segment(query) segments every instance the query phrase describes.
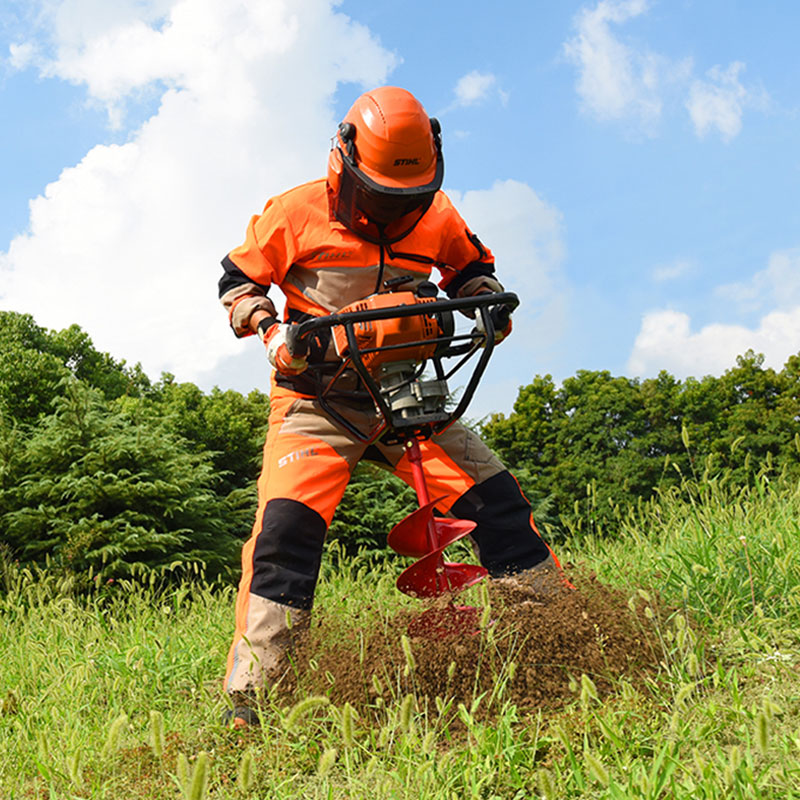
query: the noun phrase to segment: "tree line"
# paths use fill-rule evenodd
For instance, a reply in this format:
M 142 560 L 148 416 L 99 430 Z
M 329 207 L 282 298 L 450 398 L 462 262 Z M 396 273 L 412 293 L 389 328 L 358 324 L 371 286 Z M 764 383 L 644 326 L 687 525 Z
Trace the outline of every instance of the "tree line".
M 750 351 L 736 358 L 736 365 L 719 377 L 677 379 L 664 370 L 650 380 L 612 376 L 608 371 L 580 371 L 557 386 L 550 375 L 536 376 L 530 385 L 522 386 L 510 415 L 494 414 L 481 425 L 487 442 L 517 475 L 530 500 L 543 506 L 543 515 L 557 535 L 565 530 L 575 531 L 590 522 L 595 532 L 613 536 L 617 520 L 626 509 L 668 487 L 679 486 L 685 478 L 725 480 L 740 486 L 752 481 L 758 469 L 800 478 L 800 355 L 792 355 L 780 371 L 764 367 L 764 356 Z
M 0 556 L 27 564 L 46 565 L 88 583 L 150 572 L 168 574 L 201 562 L 207 575 L 234 574 L 241 546 L 251 528 L 255 506 L 255 485 L 268 418 L 269 398 L 257 389 L 247 394 L 216 388 L 207 393 L 166 373 L 154 382 L 141 370 L 96 349 L 87 334 L 75 325 L 60 331 L 47 331 L 26 314 L 0 311 Z M 710 470 L 742 484 L 750 479 L 755 465 L 800 475 L 800 356 L 792 356 L 780 373 L 764 367 L 762 357 L 748 352 L 724 376 L 678 381 L 666 372 L 646 381 L 612 376 L 606 371 L 581 371 L 558 387 L 550 376 L 538 376 L 520 390 L 511 415 L 495 414 L 478 425 L 479 432 L 517 476 L 551 538 L 590 520 L 594 530 L 611 535 L 622 510 L 688 475 Z M 347 550 L 383 551 L 387 530 L 415 505 L 413 491 L 374 465 L 359 465 L 328 533 Z

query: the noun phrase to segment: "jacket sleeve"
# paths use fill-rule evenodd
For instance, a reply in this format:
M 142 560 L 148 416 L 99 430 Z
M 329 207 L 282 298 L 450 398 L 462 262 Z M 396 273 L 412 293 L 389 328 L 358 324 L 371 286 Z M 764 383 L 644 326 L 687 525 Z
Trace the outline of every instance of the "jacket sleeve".
M 295 253 L 294 236 L 279 198 L 271 198 L 261 215 L 252 217 L 248 226 L 244 243 L 230 252 L 222 261 L 223 274 L 218 283 L 220 300 L 228 312 L 230 325 L 237 337 L 244 337 L 252 334 L 249 324 L 252 314 L 258 310 L 264 310 L 272 316 L 277 316 L 275 306 L 266 294 L 273 282 L 280 284 L 294 259 Z
M 442 277 L 439 285 L 451 298 L 471 296 L 486 288 L 494 292 L 502 291 L 503 287 L 495 277 L 495 264 L 493 254 L 469 228 L 446 196 L 441 192 L 442 198 L 443 231 L 442 248 L 440 254 Z

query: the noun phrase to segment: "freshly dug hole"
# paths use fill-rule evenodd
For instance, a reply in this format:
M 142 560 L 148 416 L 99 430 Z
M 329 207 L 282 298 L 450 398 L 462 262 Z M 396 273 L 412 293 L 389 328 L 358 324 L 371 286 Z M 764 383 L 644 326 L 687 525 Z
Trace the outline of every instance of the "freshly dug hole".
M 419 699 L 450 698 L 468 705 L 485 691 L 490 698 L 504 682 L 502 697 L 525 709 L 559 706 L 570 693 L 569 683 L 584 673 L 591 677 L 600 692 L 608 691 L 612 681 L 626 675 L 635 682 L 655 670 L 660 659 L 658 640 L 651 621 L 631 611 L 623 594 L 600 584 L 593 576 L 572 577 L 577 590 L 563 590 L 546 604 L 532 602 L 526 593 L 488 583 L 491 610 L 487 629 L 435 638 L 423 637 L 409 638 L 405 650 L 402 640 L 410 622 L 431 605 L 420 604 L 418 610 L 401 612 L 386 623 L 342 629 L 341 622 L 333 619 L 327 625 L 324 611 L 296 653 L 294 674 L 278 690 L 287 700 L 296 699 L 296 691 L 327 695 L 337 706 L 349 702 L 358 709 L 374 706 L 380 693 L 387 702 L 413 692 Z

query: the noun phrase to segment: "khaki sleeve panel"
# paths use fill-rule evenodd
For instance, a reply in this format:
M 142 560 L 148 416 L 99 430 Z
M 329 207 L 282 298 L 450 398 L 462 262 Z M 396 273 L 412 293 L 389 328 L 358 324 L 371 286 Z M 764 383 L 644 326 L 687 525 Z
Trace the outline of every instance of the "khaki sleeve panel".
M 268 286 L 274 283 L 281 284 L 294 260 L 297 253 L 295 236 L 282 202 L 279 197 L 273 197 L 267 203 L 261 215 L 252 217 L 248 226 L 245 242 L 230 252 L 229 257 L 240 269 L 256 283 Z
M 220 300 L 228 312 L 230 324 L 236 336 L 241 338 L 252 334 L 249 323 L 253 313 L 258 310 L 263 310 L 273 317 L 277 317 L 277 312 L 274 305 L 270 299 L 264 295 L 262 288 L 252 283 L 244 283 L 232 288 L 223 294 Z
M 486 289 L 494 293 L 503 292 L 504 288 L 500 282 L 489 276 L 480 275 L 466 281 L 456 292 L 456 297 L 471 297 Z

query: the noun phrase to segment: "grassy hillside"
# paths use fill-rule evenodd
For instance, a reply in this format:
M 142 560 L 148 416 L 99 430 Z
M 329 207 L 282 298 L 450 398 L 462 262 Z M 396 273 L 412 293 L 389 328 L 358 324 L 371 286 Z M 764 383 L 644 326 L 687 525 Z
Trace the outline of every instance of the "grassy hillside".
M 619 537 L 597 539 L 577 531 L 561 556 L 572 565 L 579 591 L 548 607 L 509 607 L 493 590 L 473 589 L 469 600 L 484 609 L 480 634 L 433 644 L 404 638 L 400 619 L 418 605 L 392 588 L 399 561 L 377 567 L 329 551 L 317 601 L 318 620 L 297 691 L 266 698 L 261 730 L 240 734 L 219 725 L 225 702 L 220 680 L 231 630 L 234 589 L 197 583 L 168 588 L 130 583 L 99 586 L 88 595 L 76 596 L 54 578 L 5 565 L 0 615 L 0 798 L 466 798 L 798 798 L 800 782 L 800 489 L 764 472 L 750 488 L 735 490 L 709 479 L 683 487 L 685 500 L 663 495 L 620 521 Z M 530 700 L 546 676 L 548 692 Z

